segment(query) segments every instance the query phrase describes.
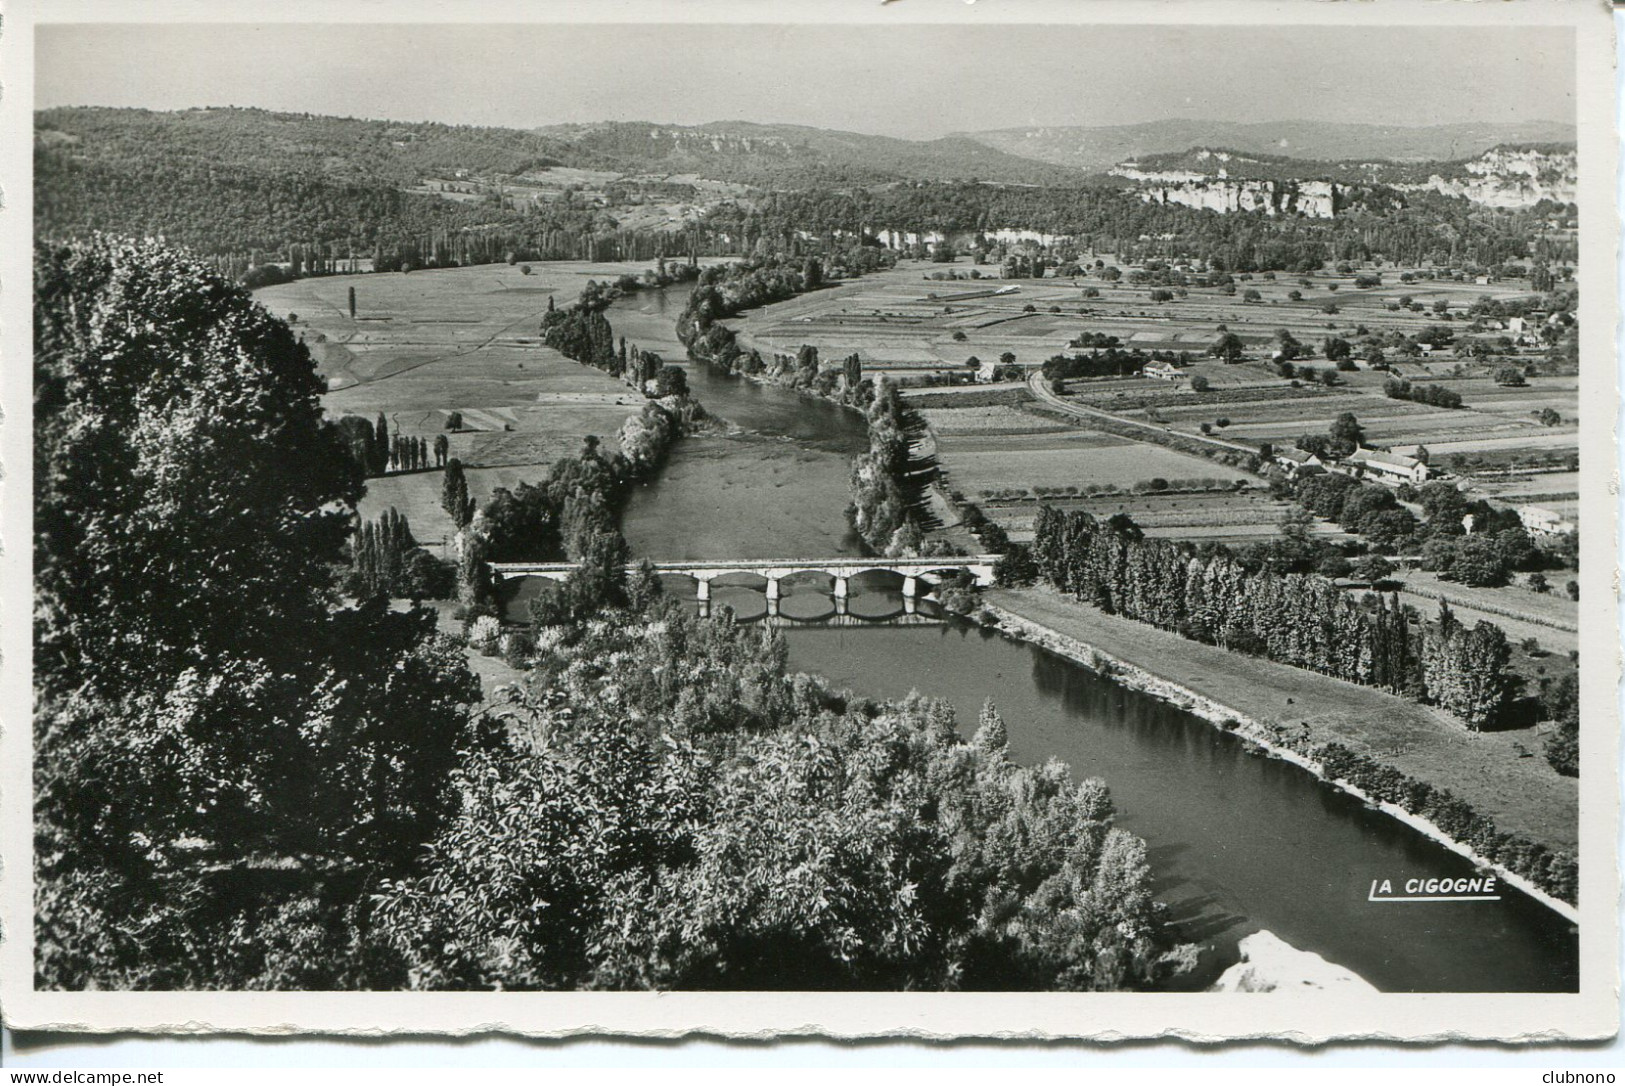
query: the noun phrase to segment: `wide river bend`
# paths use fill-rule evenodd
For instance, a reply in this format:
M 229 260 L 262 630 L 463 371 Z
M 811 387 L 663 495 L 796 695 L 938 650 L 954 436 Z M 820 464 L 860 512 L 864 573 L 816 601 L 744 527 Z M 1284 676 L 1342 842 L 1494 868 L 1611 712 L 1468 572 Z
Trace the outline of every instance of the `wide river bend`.
M 1261 928 L 1356 972 L 1383 991 L 1576 991 L 1579 942 L 1574 927 L 1538 902 L 1507 888 L 1499 902 L 1401 903 L 1367 901 L 1371 880 L 1470 875 L 1470 862 L 1291 764 L 1256 755 L 1239 739 L 1148 695 L 1123 687 L 1049 651 L 965 624 L 833 626 L 818 622 L 832 607 L 818 585 L 787 583 L 780 614 L 805 621 L 787 625 L 792 665 L 869 696 L 895 697 L 916 689 L 954 704 L 962 721 L 973 722 L 984 697 L 994 697 L 1009 729 L 1014 757 L 1028 763 L 1058 757 L 1080 775 L 1104 777 L 1112 789 L 1123 825 L 1147 840 L 1160 891 L 1188 939 L 1208 945 L 1200 969 L 1180 986 L 1203 988 L 1237 958 L 1236 941 Z M 844 520 L 849 460 L 867 445 L 864 422 L 856 412 L 690 365 L 690 387 L 709 411 L 733 424 L 735 435 L 684 439 L 660 477 L 634 494 L 623 523 L 634 553 L 659 559 L 802 558 L 861 553 Z M 672 332 L 686 290 L 623 297 L 608 314 L 616 333 L 675 362 L 685 357 Z M 854 579 L 850 613 L 879 618 L 903 611 L 898 583 L 881 575 Z M 727 603 L 748 619 L 766 613 L 762 591 L 745 582 L 713 589 L 713 606 Z M 693 596 L 692 582 L 674 577 L 668 589 Z

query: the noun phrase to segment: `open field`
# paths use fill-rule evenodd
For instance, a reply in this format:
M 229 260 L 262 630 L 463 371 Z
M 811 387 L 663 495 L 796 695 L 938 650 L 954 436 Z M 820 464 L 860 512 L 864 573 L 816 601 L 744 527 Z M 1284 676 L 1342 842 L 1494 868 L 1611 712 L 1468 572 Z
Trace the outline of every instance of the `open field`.
M 1579 473 L 1571 471 L 1514 475 L 1503 478 L 1480 477 L 1478 487 L 1485 494 L 1504 501 L 1520 504 L 1531 503 L 1555 509 L 1561 504 L 1578 505 Z
M 1029 433 L 1071 433 L 1073 428 L 1056 421 L 1039 417 L 1012 407 L 997 406 L 954 408 L 945 407 L 920 409 L 919 413 L 940 438 L 952 435 L 984 435 L 988 436 Z
M 1401 364 L 1417 378 L 1459 390 L 1467 407 L 1454 411 L 1384 396 L 1387 373 L 1366 370 L 1338 373 L 1338 386 L 1279 377 L 1265 360 L 1284 328 L 1314 354 L 1327 337 L 1391 331 L 1412 335 L 1445 320 L 1431 308 L 1439 300 L 1460 316 L 1478 297 L 1518 298 L 1530 295 L 1526 283 L 1399 282 L 1399 269 L 1380 269 L 1382 286 L 1358 289 L 1351 274 L 1238 276 L 1234 289 L 1190 287 L 1159 303 L 1151 300 L 1152 285 L 1087 277 L 1005 280 L 992 265 L 974 267 L 963 260 L 951 265 L 914 262 L 745 314 L 731 323 L 743 340 L 761 350 L 788 353 L 810 343 L 827 359 L 857 352 L 866 370 L 907 378 L 926 372 L 962 372 L 968 359 L 990 362 L 1009 352 L 1028 368 L 1066 350 L 1079 334 L 1115 336 L 1124 348 L 1183 352 L 1193 357 L 1186 372 L 1208 380 L 1204 394 L 1148 377 L 1081 379 L 1066 381 L 1065 401 L 1163 431 L 1224 441 L 1289 446 L 1305 433 L 1325 433 L 1343 411 L 1358 417 L 1371 445 L 1408 451 L 1423 443 L 1436 455 L 1546 453 L 1574 447 L 1575 380 L 1541 376 L 1520 390 L 1496 386 L 1487 366 L 1450 358 Z M 1243 472 L 1161 446 L 1154 432 L 1133 433 L 1144 441 L 1113 437 L 1054 411 L 1024 410 L 1018 399 L 992 401 L 997 385 L 960 389 L 919 389 L 911 394 L 932 430 L 948 488 L 980 503 L 1002 493 L 1109 484 L 1128 490 L 1156 479 L 1244 478 Z M 1246 542 L 1271 537 L 1279 515 L 1222 494 L 1210 514 L 1145 524 L 1151 533 Z M 1235 365 L 1204 357 L 1207 349 L 1226 330 L 1241 337 L 1250 359 Z M 1565 423 L 1544 428 L 1532 416 L 1545 407 L 1558 411 Z M 1306 357 L 1299 364 L 1331 369 L 1325 358 Z M 1399 308 L 1402 297 L 1427 309 Z
M 445 432 L 452 411 L 462 415 L 462 430 L 448 434 L 451 455 L 464 460 L 472 496 L 483 502 L 495 488 L 542 480 L 551 462 L 578 451 L 586 435 L 598 436 L 609 449 L 623 421 L 642 406 L 643 398 L 614 377 L 572 361 L 541 344 L 537 331 L 550 296 L 560 304 L 572 302 L 587 281 L 644 271 L 644 265 L 537 262 L 528 276 L 515 266 L 502 265 L 306 279 L 257 291 L 256 298 L 303 333 L 329 386 L 323 405 L 332 415 L 356 414 L 371 420 L 382 413 L 399 433 L 430 439 Z M 406 515 L 419 542 L 436 547 L 453 533 L 450 518 L 439 508 L 442 472 L 428 471 L 371 479 L 360 509 L 369 518 L 392 506 Z M 356 320 L 348 313 L 348 290 L 357 292 Z
M 514 266 L 494 265 L 390 274 L 314 278 L 260 290 L 256 297 L 279 316 L 295 315 L 330 390 L 323 402 L 332 414 L 386 415 L 404 434 L 426 436 L 443 431 L 448 413 L 460 411 L 467 426 L 558 433 L 568 426 L 607 437 L 620 425 L 636 395 L 614 378 L 571 361 L 540 344 L 539 324 L 550 297 L 567 304 L 587 281 L 643 270 L 638 264 L 537 263 L 528 276 Z M 357 296 L 357 320 L 349 319 L 346 293 L 353 287 Z M 548 416 L 574 403 L 570 416 Z M 480 411 L 495 412 L 499 417 L 481 417 Z
M 1540 756 L 1526 756 L 1526 751 L 1539 751 L 1542 733 L 1533 728 L 1474 734 L 1444 713 L 1383 692 L 1181 638 L 1176 634 L 1102 612 L 1040 589 L 1000 590 L 989 593 L 990 600 L 1036 623 L 1140 665 L 1160 677 L 1201 693 L 1256 721 L 1306 727 L 1315 743 L 1338 741 L 1417 778 L 1448 789 L 1493 818 L 1503 831 L 1520 832 L 1552 848 L 1574 848 L 1577 834 L 1577 781 L 1557 774 Z
M 1532 622 L 1564 629 L 1572 634 L 1578 630 L 1578 605 L 1562 590 L 1565 582 L 1578 576 L 1575 572 L 1560 570 L 1544 572 L 1553 589 L 1546 593 L 1537 593 L 1527 587 L 1527 574 L 1515 574 L 1513 582 L 1503 587 L 1476 587 L 1443 580 L 1434 571 L 1406 570 L 1396 575 L 1408 589 L 1431 595 L 1444 595 L 1453 605 L 1477 606 L 1488 612 L 1499 612 L 1528 617 Z
M 1080 439 L 1042 434 L 999 437 L 996 449 L 964 447 L 953 438 L 939 439 L 938 452 L 950 486 L 974 500 L 988 493 L 1010 488 L 1085 486 L 1111 484 L 1125 489 L 1154 480 L 1215 479 L 1225 482 L 1252 478 L 1239 470 L 1156 446 L 1093 434 Z
M 1129 516 L 1150 536 L 1201 542 L 1244 544 L 1264 541 L 1278 534 L 1278 523 L 1291 504 L 1271 498 L 1266 490 L 1257 487 L 1236 491 L 1161 493 L 1117 493 L 1088 496 L 1048 496 L 1042 502 L 1067 511 L 1080 510 L 1102 520 L 1121 513 Z M 982 504 L 983 513 L 1001 525 L 1018 542 L 1030 542 L 1039 500 L 993 500 Z M 1329 541 L 1348 538 L 1334 525 L 1318 521 L 1310 530 Z
M 1384 396 L 1379 389 L 1314 391 L 1293 388 L 1278 379 L 1274 387 L 1255 387 L 1256 398 L 1249 398 L 1247 385 L 1215 393 L 1165 392 L 1158 396 L 1145 390 L 1143 381 L 1132 388 L 1120 382 L 1077 382 L 1069 387 L 1068 399 L 1137 420 L 1151 419 L 1194 434 L 1204 421 L 1228 439 L 1289 445 L 1303 433 L 1324 433 L 1336 416 L 1347 411 L 1358 418 L 1372 444 L 1382 446 L 1436 445 L 1455 433 L 1481 438 L 1518 438 L 1502 447 L 1553 447 L 1571 443 L 1577 406 L 1572 388 L 1543 389 L 1536 378 L 1526 390 L 1497 390 L 1498 395 L 1485 395 L 1492 382 L 1475 382 L 1461 394 L 1473 397 L 1463 408 L 1452 410 Z M 1559 411 L 1569 423 L 1555 427 L 1542 426 L 1531 416 L 1546 406 Z M 1229 419 L 1228 426 L 1217 426 L 1220 418 Z
M 1514 647 L 1532 638 L 1543 650 L 1564 655 L 1579 648 L 1579 639 L 1577 633 L 1510 617 L 1502 613 L 1481 610 L 1464 604 L 1450 603 L 1451 609 L 1459 621 L 1470 626 L 1480 621 L 1486 621 L 1500 628 Z M 1439 613 L 1440 605 L 1436 599 L 1402 590 L 1399 599 L 1416 609 L 1418 613 L 1431 619 Z M 1515 649 L 1511 669 L 1521 674 L 1525 669 L 1519 666 L 1523 654 Z

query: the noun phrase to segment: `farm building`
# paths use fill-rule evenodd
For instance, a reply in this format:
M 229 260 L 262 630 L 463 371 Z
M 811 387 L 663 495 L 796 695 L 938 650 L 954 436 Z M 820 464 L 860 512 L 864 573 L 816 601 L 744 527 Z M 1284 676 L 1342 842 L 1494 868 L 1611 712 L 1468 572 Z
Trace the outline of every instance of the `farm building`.
M 1178 382 L 1186 379 L 1187 375 L 1184 371 L 1174 364 L 1165 361 L 1151 362 L 1143 368 L 1144 376 L 1158 379 Z
M 1534 535 L 1554 536 L 1574 533 L 1576 526 L 1572 521 L 1565 520 L 1556 511 L 1536 506 L 1521 506 L 1516 509 L 1521 522 L 1526 531 Z
M 1277 450 L 1274 454 L 1273 460 L 1284 469 L 1289 478 L 1295 478 L 1305 475 L 1324 473 L 1326 465 L 1314 454 L 1295 447 Z
M 1383 450 L 1359 449 L 1338 464 L 1338 469 L 1347 474 L 1361 476 L 1392 486 L 1404 484 L 1420 485 L 1426 482 L 1429 476 L 1429 470 L 1427 465 L 1412 457 Z

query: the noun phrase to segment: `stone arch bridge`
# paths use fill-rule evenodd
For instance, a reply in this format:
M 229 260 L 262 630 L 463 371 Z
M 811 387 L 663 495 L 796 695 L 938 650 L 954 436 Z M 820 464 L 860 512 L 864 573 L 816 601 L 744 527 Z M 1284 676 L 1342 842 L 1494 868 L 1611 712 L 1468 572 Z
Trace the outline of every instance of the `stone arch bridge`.
M 997 555 L 978 555 L 900 559 L 865 557 L 854 558 L 662 561 L 651 562 L 657 574 L 683 575 L 695 580 L 702 610 L 709 605 L 711 582 L 727 576 L 748 575 L 764 580 L 769 615 L 778 615 L 782 581 L 805 574 L 820 574 L 828 578 L 837 615 L 845 615 L 851 577 L 873 572 L 886 572 L 900 575 L 906 612 L 913 613 L 916 600 L 930 597 L 943 581 L 967 571 L 979 586 L 991 586 Z M 490 564 L 497 580 L 537 577 L 561 581 L 577 568 L 576 563 L 543 563 L 513 562 Z M 628 565 L 629 572 L 642 563 Z

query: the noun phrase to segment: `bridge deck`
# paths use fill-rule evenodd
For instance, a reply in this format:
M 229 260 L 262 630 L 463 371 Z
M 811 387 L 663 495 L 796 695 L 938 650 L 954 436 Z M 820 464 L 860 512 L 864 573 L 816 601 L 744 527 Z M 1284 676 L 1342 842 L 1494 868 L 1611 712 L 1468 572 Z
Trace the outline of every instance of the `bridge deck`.
M 922 570 L 990 567 L 998 562 L 999 555 L 978 555 L 974 556 L 946 556 L 906 559 L 850 557 L 811 559 L 771 559 L 651 561 L 657 572 L 686 572 L 691 571 L 720 572 L 766 570 L 814 570 L 837 569 L 864 572 L 874 570 Z M 553 563 L 507 562 L 490 564 L 493 570 L 503 573 L 546 572 L 565 572 L 577 568 L 578 563 L 568 562 Z M 638 568 L 642 561 L 627 564 L 629 570 Z

